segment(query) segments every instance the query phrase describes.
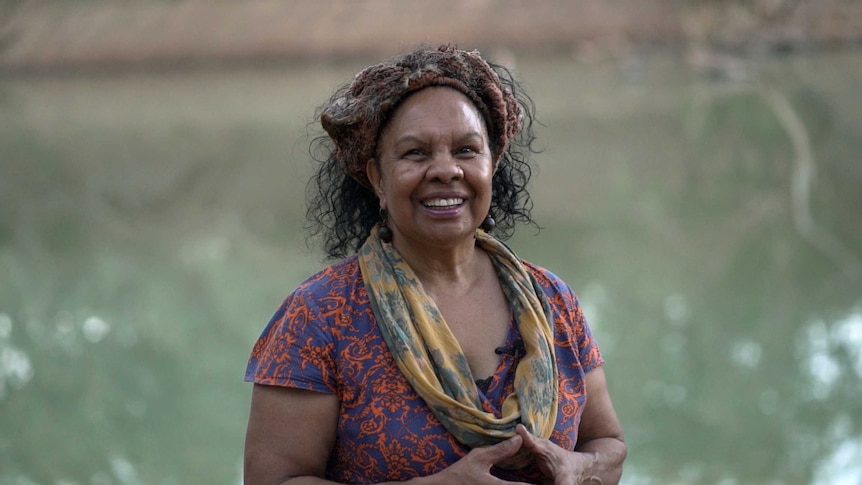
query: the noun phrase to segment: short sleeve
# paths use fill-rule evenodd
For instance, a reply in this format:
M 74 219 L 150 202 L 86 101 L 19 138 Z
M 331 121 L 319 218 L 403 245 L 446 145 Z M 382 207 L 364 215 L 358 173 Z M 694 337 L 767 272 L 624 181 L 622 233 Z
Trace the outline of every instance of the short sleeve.
M 327 393 L 334 393 L 336 389 L 335 359 L 330 317 L 316 302 L 321 301 L 318 295 L 306 285 L 302 285 L 286 299 L 273 316 L 265 328 L 254 346 L 246 368 L 245 380 L 260 384 L 290 387 Z

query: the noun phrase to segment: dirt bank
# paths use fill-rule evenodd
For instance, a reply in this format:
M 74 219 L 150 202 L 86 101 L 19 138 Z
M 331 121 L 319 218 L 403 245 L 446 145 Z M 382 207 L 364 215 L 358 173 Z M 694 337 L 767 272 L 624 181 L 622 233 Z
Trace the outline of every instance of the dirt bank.
M 634 48 L 657 46 L 696 46 L 722 50 L 783 50 L 816 47 L 842 48 L 862 41 L 862 2 L 841 0 L 757 0 L 742 2 L 722 2 L 666 0 L 452 0 L 420 1 L 386 0 L 260 0 L 245 2 L 190 0 L 171 2 L 39 2 L 20 0 L 5 3 L 0 12 L 0 70 L 6 72 L 132 65 L 176 65 L 388 55 L 402 46 L 420 41 L 455 42 L 465 47 L 516 51 L 561 50 L 586 57 L 622 55 Z

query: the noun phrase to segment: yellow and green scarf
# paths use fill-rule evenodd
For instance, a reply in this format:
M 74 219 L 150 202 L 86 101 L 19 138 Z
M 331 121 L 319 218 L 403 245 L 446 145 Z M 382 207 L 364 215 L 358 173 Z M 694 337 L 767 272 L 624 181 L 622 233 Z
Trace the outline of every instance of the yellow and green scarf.
M 558 374 L 555 361 L 551 309 L 539 284 L 517 257 L 506 245 L 481 230 L 476 231 L 477 246 L 487 252 L 493 261 L 505 295 L 511 306 L 524 344 L 525 352 L 515 371 L 514 393 L 505 398 L 500 419 L 482 409 L 478 388 L 461 348 L 436 306 L 413 271 L 391 244 L 381 242 L 376 227 L 359 251 L 359 263 L 374 314 L 387 344 L 400 369 L 437 418 L 458 441 L 472 448 L 494 444 L 513 436 L 517 423 L 523 423 L 532 434 L 545 438 L 550 436 L 556 422 L 558 399 Z M 514 467 L 523 466 L 526 457 L 522 457 Z

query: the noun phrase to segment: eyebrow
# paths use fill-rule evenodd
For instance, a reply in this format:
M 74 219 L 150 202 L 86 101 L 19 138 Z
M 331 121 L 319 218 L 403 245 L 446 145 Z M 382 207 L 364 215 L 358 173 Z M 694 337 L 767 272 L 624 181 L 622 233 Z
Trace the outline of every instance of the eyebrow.
M 403 144 L 412 143 L 424 143 L 424 140 L 421 136 L 409 134 L 400 138 L 394 142 L 394 146 L 399 146 Z M 482 133 L 475 131 L 471 131 L 457 138 L 456 141 L 461 142 L 470 139 L 483 140 L 483 136 Z

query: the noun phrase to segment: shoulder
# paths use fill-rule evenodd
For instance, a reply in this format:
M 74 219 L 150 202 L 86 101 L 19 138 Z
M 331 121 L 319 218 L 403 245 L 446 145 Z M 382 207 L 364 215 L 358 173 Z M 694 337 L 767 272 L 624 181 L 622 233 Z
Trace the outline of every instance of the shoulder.
M 364 315 L 370 314 L 367 297 L 356 257 L 349 257 L 322 269 L 304 281 L 284 299 L 261 334 L 253 352 L 253 358 L 261 360 L 265 357 L 275 359 L 287 352 L 303 352 L 312 347 L 326 348 L 336 338 L 335 329 L 352 320 L 357 313 Z M 307 356 L 297 359 L 301 362 Z
M 317 297 L 328 294 L 350 291 L 358 286 L 362 286 L 362 278 L 357 256 L 353 255 L 328 266 L 307 278 L 292 292 L 290 296 Z
M 530 262 L 522 260 L 522 264 L 533 276 L 549 297 L 558 294 L 569 294 L 572 298 L 576 298 L 573 291 L 567 283 L 554 273 L 545 268 Z
M 558 324 L 581 326 L 586 325 L 578 296 L 566 282 L 554 273 L 547 269 L 532 263 L 524 261 L 524 266 L 533 276 L 545 295 Z
M 282 302 L 273 318 L 274 321 L 291 320 L 295 322 L 316 321 L 320 322 L 335 319 L 346 312 L 363 311 L 363 305 L 368 299 L 357 257 L 354 255 L 329 265 L 309 277 L 295 288 Z

